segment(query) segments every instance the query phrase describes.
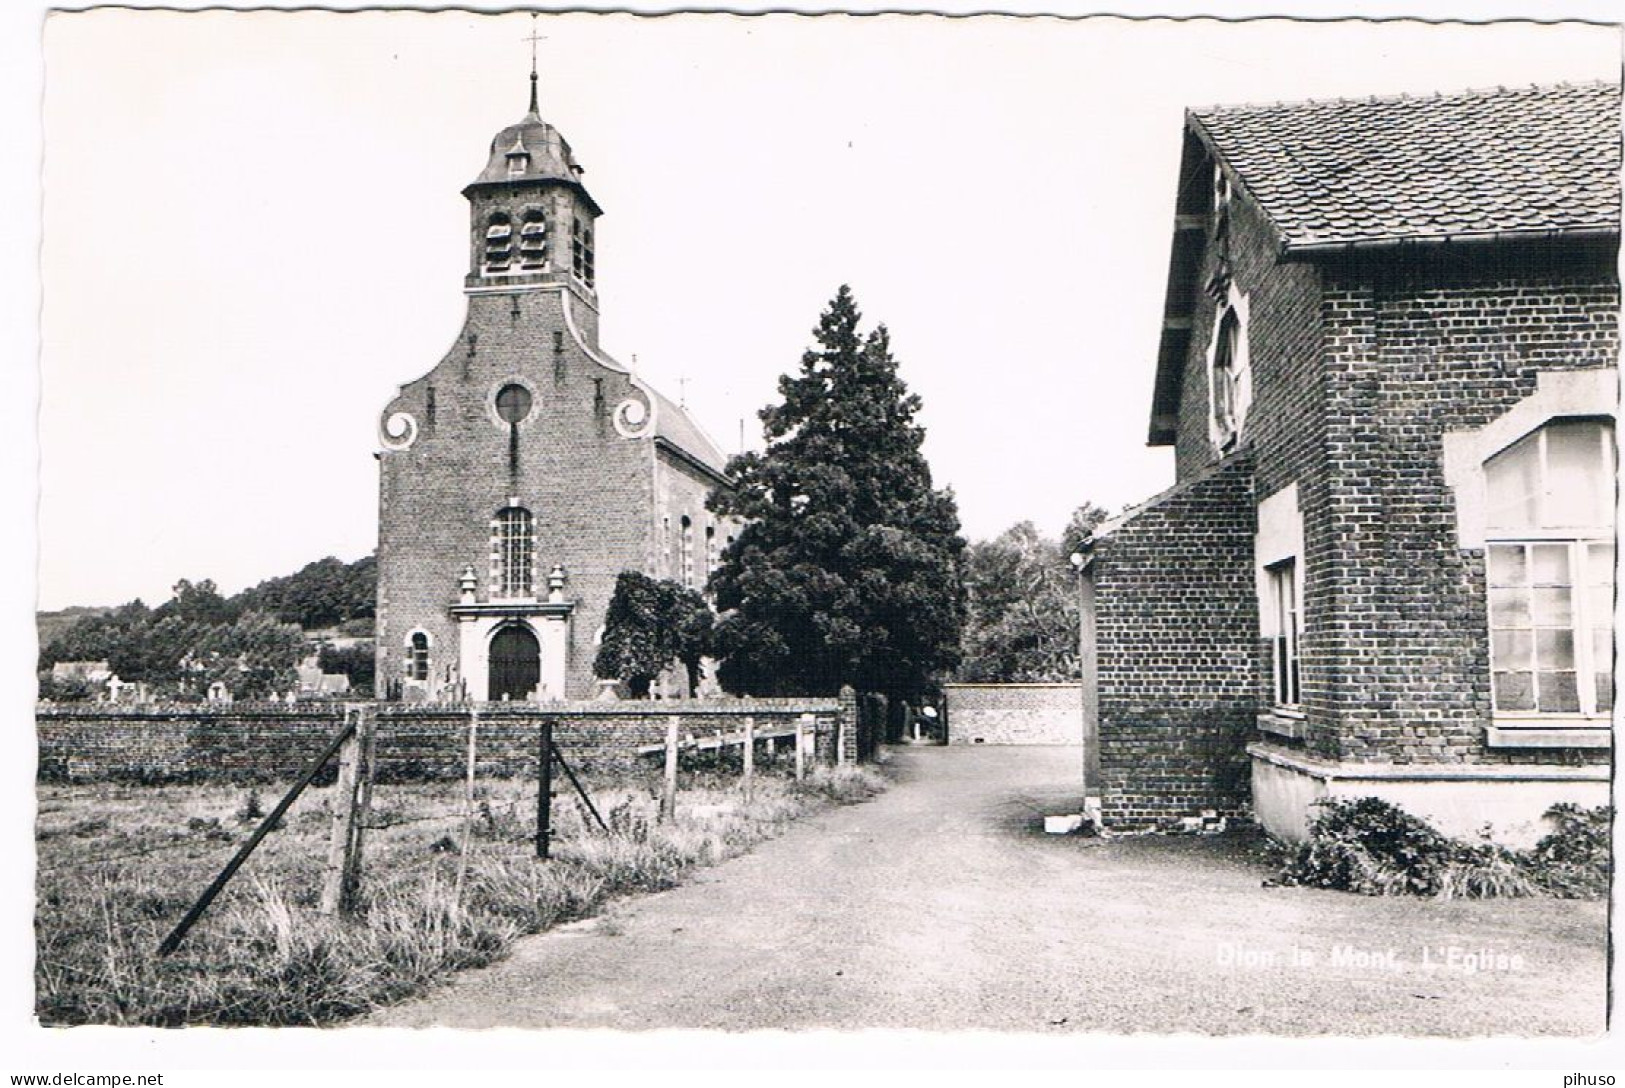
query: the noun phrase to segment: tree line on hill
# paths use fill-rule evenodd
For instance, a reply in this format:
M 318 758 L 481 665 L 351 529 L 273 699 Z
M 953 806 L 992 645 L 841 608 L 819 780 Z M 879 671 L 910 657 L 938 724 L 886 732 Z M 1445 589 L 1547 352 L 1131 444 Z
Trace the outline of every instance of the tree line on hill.
M 84 678 L 56 678 L 51 671 L 58 662 L 104 661 L 123 682 L 144 684 L 152 695 L 164 698 L 201 698 L 215 681 L 223 682 L 235 697 L 258 697 L 289 690 L 295 682 L 295 667 L 308 653 L 305 631 L 350 625 L 370 635 L 376 589 L 376 560 L 372 555 L 348 564 L 329 556 L 289 575 L 270 579 L 230 597 L 222 596 L 213 580 L 179 581 L 170 600 L 151 608 L 138 599 L 111 609 L 82 613 L 42 645 L 39 661 L 41 698 L 80 699 L 90 694 Z M 370 687 L 373 654 L 327 650 L 324 668 L 351 673 L 353 685 Z

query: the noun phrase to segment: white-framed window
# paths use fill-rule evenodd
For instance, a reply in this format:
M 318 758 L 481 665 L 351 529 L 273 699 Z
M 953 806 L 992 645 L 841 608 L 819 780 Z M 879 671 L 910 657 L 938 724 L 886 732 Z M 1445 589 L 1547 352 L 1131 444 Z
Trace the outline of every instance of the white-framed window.
M 530 598 L 534 596 L 534 528 L 532 513 L 524 507 L 510 506 L 499 511 L 493 522 L 493 556 L 495 568 L 496 595 L 502 598 Z
M 1209 436 L 1215 450 L 1222 454 L 1236 447 L 1244 432 L 1252 394 L 1248 338 L 1249 303 L 1247 298 L 1232 281 L 1227 287 L 1225 297 L 1219 302 L 1206 355 L 1210 394 L 1209 417 Z
M 716 569 L 718 560 L 717 547 L 717 534 L 715 525 L 707 525 L 705 532 L 705 573 L 707 582 Z
M 415 631 L 409 637 L 407 647 L 407 663 L 406 676 L 408 680 L 423 682 L 428 680 L 430 673 L 430 637 L 423 631 Z
M 1613 422 L 1601 419 L 1554 419 L 1484 461 L 1486 516 L 1485 547 L 1494 716 L 1499 720 L 1525 718 L 1535 725 L 1553 719 L 1607 719 L 1613 707 L 1615 545 L 1613 535 L 1615 462 Z
M 1271 647 L 1273 700 L 1276 707 L 1297 710 L 1301 702 L 1299 672 L 1299 642 L 1301 627 L 1301 612 L 1298 601 L 1297 562 L 1295 558 L 1274 563 L 1265 569 L 1269 595 L 1273 633 L 1270 640 Z

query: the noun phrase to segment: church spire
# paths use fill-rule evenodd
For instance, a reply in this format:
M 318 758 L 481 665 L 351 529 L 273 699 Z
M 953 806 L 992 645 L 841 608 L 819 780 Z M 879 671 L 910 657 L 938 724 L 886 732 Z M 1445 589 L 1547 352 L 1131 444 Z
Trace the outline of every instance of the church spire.
M 536 33 L 535 26 L 536 15 L 533 11 L 531 15 L 532 21 L 532 31 L 527 39 L 531 45 L 530 93 L 529 102 L 529 116 L 539 118 L 537 54 L 537 43 L 545 38 Z

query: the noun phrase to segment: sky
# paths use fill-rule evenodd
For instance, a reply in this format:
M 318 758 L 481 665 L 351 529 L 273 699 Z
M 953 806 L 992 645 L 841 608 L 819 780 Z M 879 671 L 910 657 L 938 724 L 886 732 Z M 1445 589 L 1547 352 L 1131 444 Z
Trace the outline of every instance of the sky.
M 1172 483 L 1171 453 L 1145 446 L 1183 112 L 1188 105 L 1443 90 L 1498 84 L 1610 78 L 1619 66 L 1618 33 L 1597 27 L 982 18 L 546 14 L 539 19 L 542 114 L 571 140 L 599 204 L 598 263 L 604 347 L 687 406 L 728 453 L 760 441 L 758 419 L 839 284 L 850 283 L 868 322 L 887 323 L 904 380 L 920 395 L 935 481 L 955 489 L 965 535 L 980 540 L 1024 519 L 1055 535 L 1084 500 L 1116 510 Z M 377 419 L 396 387 L 434 366 L 461 327 L 467 220 L 461 189 L 480 171 L 491 136 L 525 112 L 531 20 L 526 14 L 102 11 L 54 14 L 46 20 L 38 606 L 163 601 L 177 578 L 212 578 L 228 593 L 330 554 L 353 560 L 375 547 Z

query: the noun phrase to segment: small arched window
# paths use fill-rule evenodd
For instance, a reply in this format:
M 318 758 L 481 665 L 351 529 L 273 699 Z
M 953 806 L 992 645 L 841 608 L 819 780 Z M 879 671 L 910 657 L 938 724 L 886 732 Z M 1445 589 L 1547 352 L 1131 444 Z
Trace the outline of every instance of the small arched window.
M 492 214 L 488 220 L 484 242 L 484 267 L 487 273 L 506 272 L 510 267 L 512 259 L 512 225 L 510 217 L 506 213 L 498 212 Z
M 1614 426 L 1609 420 L 1562 419 L 1552 421 L 1484 462 L 1488 506 L 1486 556 L 1494 708 L 1497 715 L 1607 716 L 1613 706 L 1614 482 Z
M 532 513 L 523 507 L 514 506 L 501 509 L 493 522 L 493 558 L 497 596 L 504 598 L 529 598 L 534 596 L 534 531 Z
M 407 669 L 407 678 L 416 681 L 427 681 L 430 670 L 430 646 L 427 634 L 421 631 L 412 633 L 409 641 Z

